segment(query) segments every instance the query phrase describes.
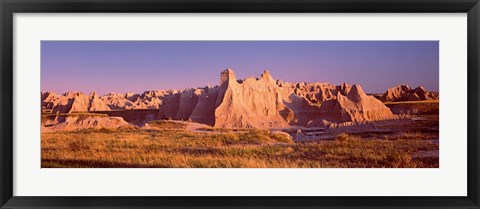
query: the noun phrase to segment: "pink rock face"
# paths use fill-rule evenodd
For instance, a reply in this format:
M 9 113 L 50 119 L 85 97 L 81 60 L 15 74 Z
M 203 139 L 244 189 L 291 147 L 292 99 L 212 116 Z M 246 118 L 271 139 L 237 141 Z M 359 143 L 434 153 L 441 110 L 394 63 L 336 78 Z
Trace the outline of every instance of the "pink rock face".
M 55 118 L 47 119 L 42 121 L 42 132 L 55 131 L 69 131 L 81 129 L 86 129 L 91 128 L 98 129 L 105 128 L 110 129 L 114 129 L 119 127 L 123 127 L 130 126 L 130 124 L 126 122 L 123 118 L 119 117 L 109 117 L 106 115 L 92 115 L 90 116 L 86 115 L 82 116 L 74 115 L 70 115 L 68 116 L 56 116 Z
M 197 104 L 195 106 L 189 118 L 193 121 L 205 124 L 212 126 L 215 124 L 215 113 L 216 103 L 217 97 L 219 93 L 219 88 L 217 87 L 207 87 L 203 89 L 197 89 L 197 91 L 200 90 L 199 92 Z
M 175 118 L 182 120 L 187 120 L 190 118 L 193 111 L 196 105 L 198 105 L 198 101 L 201 90 L 193 89 L 189 89 L 180 93 L 180 97 L 178 110 L 177 114 Z
M 335 99 L 338 92 L 339 94 L 345 95 L 349 92 L 351 87 L 349 84 L 343 83 L 337 86 L 332 84 L 319 82 L 309 83 L 304 82 L 296 83 L 283 82 L 279 81 L 277 85 L 283 88 L 290 89 L 299 97 L 303 97 L 313 104 L 319 104 L 323 102 L 328 100 Z
M 328 121 L 328 123 L 347 122 L 356 122 L 382 120 L 394 117 L 389 109 L 380 101 L 371 96 L 367 96 L 359 85 L 350 86 L 344 82 L 339 86 L 320 82 L 308 83 L 304 82 L 296 83 L 283 82 L 272 78 L 269 71 L 264 71 L 260 77 L 237 80 L 233 69 L 226 69 L 220 73 L 220 85 L 213 87 L 193 88 L 182 90 L 166 90 L 146 91 L 141 94 L 128 93 L 124 94 L 110 93 L 100 97 L 95 93 L 88 95 L 76 92 L 70 92 L 60 95 L 50 92 L 42 93 L 42 108 L 52 109 L 52 113 L 90 112 L 110 110 L 149 109 L 158 109 L 157 118 L 163 119 L 188 120 L 216 127 L 233 128 L 276 128 L 294 125 L 301 126 L 308 124 L 315 124 L 316 120 Z M 428 95 L 427 91 L 422 88 L 416 88 L 417 95 Z M 396 91 L 390 90 L 392 95 L 401 94 Z
M 172 92 L 163 96 L 163 104 L 160 108 L 159 110 L 159 114 L 158 114 L 160 118 L 165 118 L 178 119 L 175 117 L 179 114 L 178 113 L 180 102 L 180 94 L 177 92 Z
M 110 93 L 101 97 L 100 97 L 104 103 L 108 105 L 110 109 L 114 110 L 119 109 L 131 109 L 133 105 L 133 102 L 128 99 L 130 95 L 126 94 Z M 131 94 L 130 97 L 132 96 Z
M 68 92 L 58 97 L 58 98 L 55 102 L 55 104 L 52 109 L 52 113 L 63 113 L 82 112 L 99 111 L 110 110 L 110 108 L 98 97 L 96 93 L 93 93 L 88 96 L 82 93 L 78 92 Z
M 337 99 L 330 100 L 322 104 L 320 108 L 321 118 L 331 122 L 341 123 L 346 122 L 354 122 L 358 123 L 360 122 L 382 120 L 392 119 L 395 117 L 388 107 L 387 107 L 379 100 L 371 96 L 366 95 L 360 85 L 353 85 L 351 89 L 346 96 L 343 95 L 339 92 L 337 95 Z
M 428 91 L 424 88 L 420 86 L 414 89 L 410 88 L 408 85 L 402 84 L 404 85 L 398 85 L 394 87 L 388 89 L 380 98 L 381 101 L 386 102 L 390 102 L 411 101 L 434 100 L 438 99 L 438 95 Z
M 235 127 L 248 128 L 260 128 L 283 127 L 289 126 L 287 122 L 279 113 L 286 108 L 283 103 L 281 93 L 279 87 L 271 77 L 268 71 L 265 71 L 260 78 L 256 79 L 251 78 L 244 80 L 241 84 L 236 81 L 232 70 L 228 69 L 222 73 L 221 85 L 219 91 L 219 95 L 217 98 L 217 106 L 215 110 L 215 127 L 231 128 Z
M 54 92 L 42 92 L 41 96 L 42 102 L 42 107 L 46 109 L 51 109 L 56 105 L 58 104 L 58 101 L 60 97 L 60 95 L 58 95 Z
M 110 109 L 98 96 L 95 92 L 94 92 L 90 94 L 88 107 L 88 111 L 101 111 L 110 110 Z

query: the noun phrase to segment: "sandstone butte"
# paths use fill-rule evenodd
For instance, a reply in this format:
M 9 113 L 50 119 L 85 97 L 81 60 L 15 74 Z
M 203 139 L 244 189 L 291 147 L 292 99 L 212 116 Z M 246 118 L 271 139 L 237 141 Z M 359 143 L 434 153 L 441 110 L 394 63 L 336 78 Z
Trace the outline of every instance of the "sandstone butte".
M 106 105 L 104 101 L 98 97 L 98 95 L 94 92 L 89 95 L 84 94 L 79 92 L 67 92 L 62 95 L 58 95 L 53 92 L 46 92 L 42 94 L 42 108 L 52 109 L 52 113 L 61 113 L 84 112 L 110 110 L 110 108 Z
M 424 88 L 420 86 L 414 89 L 410 88 L 408 85 L 402 84 L 404 85 L 398 85 L 394 87 L 388 89 L 380 98 L 381 101 L 386 102 L 390 102 L 411 101 L 434 100 L 438 100 L 438 94 L 433 93 L 428 91 Z
M 345 83 L 338 85 L 317 82 L 313 83 L 302 82 L 298 83 L 283 82 L 272 78 L 269 72 L 265 71 L 259 78 L 236 79 L 234 71 L 229 68 L 221 72 L 219 85 L 214 87 L 192 88 L 181 90 L 169 90 L 147 91 L 141 94 L 128 93 L 124 94 L 112 93 L 99 97 L 95 92 L 88 95 L 78 92 L 68 92 L 62 95 L 51 92 L 42 92 L 42 109 L 51 109 L 53 113 L 66 113 L 140 109 L 158 109 L 157 119 L 187 120 L 221 128 L 279 128 L 291 126 L 321 126 L 330 124 L 353 123 L 393 119 L 395 115 L 379 100 L 366 94 L 359 85 L 351 86 Z M 403 98 L 409 92 L 414 92 L 420 100 L 432 98 L 432 94 L 420 87 L 413 90 L 402 87 L 388 90 L 382 98 Z

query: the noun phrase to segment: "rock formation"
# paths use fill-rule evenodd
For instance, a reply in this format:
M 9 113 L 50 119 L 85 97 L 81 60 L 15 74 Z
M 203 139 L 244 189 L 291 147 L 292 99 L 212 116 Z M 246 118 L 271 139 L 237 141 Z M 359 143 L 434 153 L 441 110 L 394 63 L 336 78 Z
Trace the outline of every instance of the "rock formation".
M 176 116 L 175 118 L 182 120 L 187 120 L 190 118 L 193 111 L 196 105 L 198 105 L 198 101 L 201 90 L 199 89 L 188 89 L 180 93 L 179 103 L 178 107 L 178 111 Z
M 109 93 L 109 94 L 102 96 L 101 99 L 108 105 L 110 109 L 114 110 L 119 109 L 132 109 L 134 104 L 133 103 L 132 101 L 128 99 L 128 94 Z M 135 99 L 134 102 L 136 99 L 135 97 Z
M 295 83 L 275 81 L 267 70 L 258 78 L 252 77 L 238 81 L 232 69 L 228 69 L 221 72 L 219 85 L 214 87 L 192 88 L 181 90 L 164 90 L 146 91 L 141 94 L 128 93 L 124 94 L 110 93 L 100 97 L 95 92 L 88 95 L 77 92 L 68 92 L 62 95 L 58 95 L 53 92 L 42 92 L 42 108 L 50 110 L 54 113 L 91 112 L 100 112 L 104 115 L 107 110 L 132 110 L 147 109 L 158 110 L 156 117 L 160 119 L 187 120 L 216 127 L 231 128 L 277 128 L 291 126 L 300 126 L 322 124 L 319 120 L 323 120 L 329 123 L 357 122 L 381 120 L 392 118 L 393 114 L 382 102 L 371 96 L 367 96 L 359 85 L 351 86 L 345 83 L 338 85 L 318 82 L 310 83 L 303 82 Z M 422 89 L 413 91 L 418 95 L 424 95 Z
M 346 96 L 343 95 L 339 92 L 336 99 L 330 100 L 325 102 L 321 105 L 320 110 L 321 118 L 328 121 L 340 123 L 347 122 L 354 122 L 358 123 L 360 122 L 393 119 L 394 117 L 393 112 L 380 101 L 372 96 L 366 95 L 362 88 L 358 85 L 353 85 L 350 90 Z
M 287 121 L 279 113 L 287 107 L 283 103 L 281 92 L 275 82 L 270 75 L 268 71 L 264 72 L 261 77 L 257 79 L 251 78 L 245 80 L 241 83 L 237 83 L 233 70 L 227 69 L 221 73 L 221 84 L 219 88 L 219 95 L 217 96 L 215 114 L 215 127 L 231 128 L 235 127 L 252 128 L 261 128 L 284 127 L 288 126 Z
M 166 92 L 154 91 L 147 91 L 142 94 L 127 93 L 125 94 L 110 93 L 101 97 L 100 98 L 113 110 L 119 110 L 140 109 L 158 109 L 162 104 L 161 98 Z
M 82 93 L 78 92 L 68 92 L 60 96 L 53 96 L 53 98 L 46 97 L 42 102 L 42 104 L 45 103 L 44 108 L 52 107 L 52 113 L 62 113 L 83 112 L 98 111 L 111 110 L 98 96 L 95 92 L 92 93 L 88 96 Z
M 388 89 L 380 98 L 381 101 L 386 102 L 390 102 L 411 101 L 434 100 L 438 99 L 438 95 L 432 92 L 427 91 L 426 89 L 421 86 L 418 87 L 414 89 L 410 88 L 408 85 L 402 84 L 404 85 L 398 85 L 394 87 Z
M 110 109 L 98 96 L 94 91 L 93 93 L 91 93 L 89 97 L 88 110 L 89 112 L 94 111 L 101 111 L 110 110 Z
M 215 114 L 216 102 L 219 91 L 219 87 L 206 87 L 202 89 L 201 88 L 199 94 L 197 103 L 190 116 L 190 120 L 197 122 L 213 126 L 215 123 Z
M 291 89 L 297 96 L 302 97 L 306 99 L 311 103 L 315 104 L 316 103 L 320 103 L 328 100 L 335 99 L 338 92 L 339 92 L 343 95 L 347 94 L 351 87 L 349 84 L 343 83 L 337 86 L 332 84 L 326 83 L 317 82 L 311 83 L 302 82 L 298 83 L 292 83 L 277 81 L 277 85 L 285 89 Z
M 107 128 L 116 128 L 124 126 L 131 126 L 121 117 L 109 117 L 106 115 L 97 114 L 93 115 L 79 114 L 73 114 L 69 115 L 60 115 L 52 117 L 53 116 L 46 116 L 46 118 L 42 118 L 42 132 L 55 131 L 67 131 L 92 128 L 96 129 Z
M 180 93 L 178 92 L 172 92 L 163 96 L 163 105 L 160 107 L 159 114 L 160 117 L 163 118 L 177 119 L 176 117 L 178 113 L 180 102 Z
M 54 92 L 42 92 L 41 95 L 41 100 L 42 100 L 41 104 L 43 109 L 51 109 L 56 105 L 58 104 L 58 101 L 60 97 L 60 95 L 59 95 Z

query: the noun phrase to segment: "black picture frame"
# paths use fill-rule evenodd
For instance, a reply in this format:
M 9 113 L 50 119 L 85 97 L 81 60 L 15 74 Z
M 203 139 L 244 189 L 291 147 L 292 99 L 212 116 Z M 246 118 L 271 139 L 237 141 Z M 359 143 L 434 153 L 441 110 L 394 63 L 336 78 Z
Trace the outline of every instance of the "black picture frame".
M 1 157 L 0 170 L 0 202 L 1 208 L 479 208 L 479 133 L 479 72 L 479 33 L 480 5 L 478 0 L 323 0 L 202 0 L 87 0 L 83 1 L 75 0 L 0 0 L 1 14 L 1 53 L 0 57 L 1 69 L 0 111 L 1 123 L 0 133 L 1 137 L 0 150 Z M 468 195 L 464 197 L 338 197 L 31 197 L 13 196 L 13 120 L 13 111 L 14 107 L 13 99 L 13 13 L 91 13 L 154 13 L 158 12 L 173 13 L 201 12 L 224 13 L 256 13 L 260 12 L 273 13 L 287 12 L 304 13 L 351 13 L 467 13 L 468 23 L 468 152 Z

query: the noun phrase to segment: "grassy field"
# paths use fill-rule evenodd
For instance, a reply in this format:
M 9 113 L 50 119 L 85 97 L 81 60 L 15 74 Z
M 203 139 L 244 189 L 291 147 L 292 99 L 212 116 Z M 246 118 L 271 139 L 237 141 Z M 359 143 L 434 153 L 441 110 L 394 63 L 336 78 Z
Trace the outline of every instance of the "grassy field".
M 98 130 L 88 129 L 71 132 L 62 132 L 42 133 L 42 168 L 61 167 L 77 167 L 98 168 L 102 167 L 123 168 L 146 168 L 150 167 L 187 168 L 283 168 L 302 167 L 329 168 L 346 167 L 350 168 L 373 167 L 439 167 L 438 156 L 423 155 L 420 153 L 438 152 L 439 146 L 435 141 L 421 137 L 412 137 L 419 133 L 403 134 L 381 139 L 370 138 L 366 140 L 358 136 L 343 134 L 338 135 L 336 140 L 307 143 L 295 143 L 283 135 L 260 130 L 241 131 L 237 132 L 227 131 L 207 133 L 175 129 L 181 127 L 168 123 L 155 123 L 156 129 L 123 128 L 115 130 L 103 129 Z
M 439 100 L 429 100 L 425 101 L 416 101 L 394 102 L 385 102 L 384 104 L 391 109 L 394 113 L 399 109 L 415 111 L 414 115 L 439 115 Z
M 431 103 L 436 104 L 434 103 L 439 103 L 439 100 L 423 100 L 421 101 L 408 101 L 392 102 L 384 102 L 384 104 L 426 104 Z
M 105 114 L 91 113 L 82 113 L 79 112 L 75 113 L 67 113 L 49 114 L 42 114 L 41 117 L 41 121 L 43 122 L 47 120 L 52 120 L 56 118 L 57 117 L 79 117 L 80 119 L 85 118 L 92 117 L 90 116 L 103 117 L 107 117 L 109 116 Z

